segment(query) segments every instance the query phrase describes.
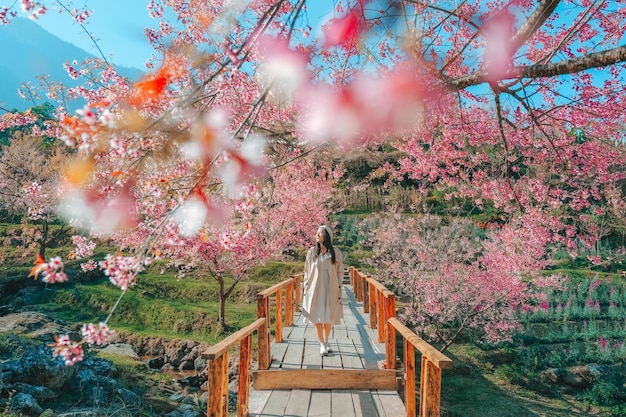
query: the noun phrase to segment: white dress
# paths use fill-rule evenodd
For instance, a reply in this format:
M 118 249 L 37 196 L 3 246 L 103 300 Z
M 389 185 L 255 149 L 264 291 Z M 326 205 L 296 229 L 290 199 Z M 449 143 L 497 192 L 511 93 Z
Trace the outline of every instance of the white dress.
M 343 316 L 343 309 L 341 300 L 342 294 L 343 264 L 341 252 L 335 248 L 335 262 L 333 265 L 330 253 L 322 254 L 316 258 L 315 255 L 315 247 L 311 247 L 308 252 L 305 263 L 304 282 L 304 290 L 302 312 L 305 322 L 339 324 Z

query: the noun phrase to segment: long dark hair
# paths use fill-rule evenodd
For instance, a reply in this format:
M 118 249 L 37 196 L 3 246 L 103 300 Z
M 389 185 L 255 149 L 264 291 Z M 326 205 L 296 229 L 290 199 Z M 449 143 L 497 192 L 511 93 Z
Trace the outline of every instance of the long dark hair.
M 328 232 L 325 228 L 322 228 L 324 232 L 324 235 L 323 244 L 331 255 L 331 260 L 334 265 L 336 260 L 335 256 L 335 252 L 334 247 L 333 247 L 331 238 Z M 320 255 L 321 251 L 321 247 L 319 242 L 316 242 L 315 252 L 316 258 Z

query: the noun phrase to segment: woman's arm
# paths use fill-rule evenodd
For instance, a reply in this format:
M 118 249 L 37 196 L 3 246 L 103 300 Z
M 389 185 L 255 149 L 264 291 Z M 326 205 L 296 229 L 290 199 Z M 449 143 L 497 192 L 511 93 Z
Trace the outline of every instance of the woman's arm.
M 341 288 L 343 283 L 344 267 L 341 251 L 335 248 L 335 263 L 337 278 L 339 283 L 339 287 Z
M 311 263 L 312 252 L 311 249 L 309 249 L 306 256 L 304 267 L 304 269 L 303 284 L 306 289 L 308 282 L 308 281 L 310 277 L 309 275 Z

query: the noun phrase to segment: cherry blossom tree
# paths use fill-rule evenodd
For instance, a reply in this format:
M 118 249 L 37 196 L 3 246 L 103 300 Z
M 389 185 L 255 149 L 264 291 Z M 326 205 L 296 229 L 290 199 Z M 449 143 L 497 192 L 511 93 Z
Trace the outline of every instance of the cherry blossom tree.
M 223 331 L 227 327 L 225 305 L 239 282 L 245 279 L 250 270 L 271 260 L 287 259 L 286 250 L 302 248 L 311 244 L 315 231 L 319 225 L 327 222 L 327 215 L 334 181 L 331 170 L 299 160 L 271 170 L 270 177 L 247 186 L 241 198 L 224 198 L 212 208 L 216 217 L 207 222 L 201 220 L 208 212 L 200 195 L 192 196 L 177 208 L 172 217 L 166 221 L 161 234 L 154 242 L 152 254 L 171 261 L 170 266 L 175 266 L 182 275 L 191 270 L 200 275 L 207 274 L 218 283 L 219 309 L 218 321 Z M 130 233 L 120 234 L 114 238 L 122 247 L 130 247 L 136 250 L 148 240 L 153 228 L 148 223 L 141 225 Z M 130 282 L 124 282 L 123 286 L 133 285 L 134 276 Z
M 61 167 L 69 158 L 66 147 L 45 143 L 42 137 L 16 132 L 9 140 L 7 145 L 0 147 L 0 205 L 7 213 L 21 217 L 20 240 L 23 254 L 30 254 L 31 258 L 38 256 L 45 259 L 46 249 L 67 240 L 73 230 L 71 226 L 62 223 L 59 227 L 51 226 L 60 219 L 56 209 L 59 198 L 58 187 Z
M 544 287 L 559 284 L 558 278 L 543 278 L 540 273 L 551 261 L 543 238 L 531 235 L 522 236 L 509 225 L 488 230 L 485 237 L 479 237 L 475 223 L 468 220 L 456 219 L 447 224 L 440 216 L 427 215 L 421 216 L 379 215 L 366 221 L 373 255 L 369 262 L 375 267 L 378 278 L 410 297 L 410 301 L 402 310 L 401 319 L 426 337 L 440 344 L 443 352 L 461 336 L 471 336 L 473 340 L 496 342 L 508 340 L 520 325 L 514 314 L 521 309 L 537 309 L 545 299 Z

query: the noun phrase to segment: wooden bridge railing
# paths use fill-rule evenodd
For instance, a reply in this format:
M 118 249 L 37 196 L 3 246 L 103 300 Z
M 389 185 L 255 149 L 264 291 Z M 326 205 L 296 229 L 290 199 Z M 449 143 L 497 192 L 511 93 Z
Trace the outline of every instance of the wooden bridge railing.
M 440 416 L 442 369 L 454 367 L 452 361 L 405 326 L 395 317 L 396 311 L 395 294 L 373 278 L 368 276 L 354 267 L 350 267 L 350 279 L 357 301 L 363 302 L 364 313 L 369 313 L 370 321 L 370 328 L 378 328 L 378 339 L 380 343 L 385 342 L 386 354 L 385 368 L 390 369 L 396 369 L 397 365 L 396 344 L 396 332 L 403 337 L 404 365 L 404 400 L 407 417 L 417 416 L 416 389 L 415 348 L 421 353 L 420 394 L 419 417 L 436 417 Z
M 258 308 L 258 319 L 246 327 L 229 336 L 203 353 L 203 358 L 208 359 L 208 417 L 226 417 L 228 413 L 228 351 L 239 343 L 239 370 L 237 416 L 241 417 L 248 416 L 250 387 L 250 375 L 252 352 L 252 336 L 256 331 L 258 339 L 258 367 L 262 370 L 268 369 L 271 361 L 270 344 L 271 322 L 275 322 L 275 342 L 282 342 L 282 333 L 283 319 L 286 326 L 292 326 L 294 317 L 294 310 L 299 308 L 301 295 L 300 282 L 303 274 L 297 274 L 286 280 L 262 291 L 257 294 Z M 271 319 L 271 297 L 275 296 L 275 318 Z M 285 295 L 285 303 L 283 304 L 283 288 Z M 283 317 L 283 305 L 286 311 Z
M 257 294 L 258 310 L 258 318 L 255 322 L 231 335 L 202 354 L 208 361 L 208 417 L 226 417 L 228 413 L 228 351 L 238 343 L 240 349 L 237 417 L 248 416 L 250 385 L 250 372 L 252 352 L 252 336 L 256 331 L 258 339 L 258 370 L 268 370 L 271 362 L 270 342 L 271 324 L 275 325 L 275 342 L 282 343 L 282 327 L 293 325 L 295 311 L 299 310 L 302 291 L 299 285 L 304 274 L 300 273 Z M 378 341 L 386 345 L 386 354 L 385 367 L 389 369 L 397 369 L 396 332 L 402 336 L 404 351 L 404 399 L 407 417 L 417 417 L 416 391 L 415 348 L 422 354 L 421 364 L 419 417 L 435 417 L 440 415 L 442 368 L 452 368 L 452 361 L 397 320 L 395 294 L 373 278 L 353 267 L 349 270 L 351 284 L 357 301 L 362 302 L 365 313 L 369 313 L 370 327 L 378 330 Z M 271 297 L 275 297 L 273 321 L 271 315 Z
M 224 417 L 228 415 L 228 351 L 239 342 L 239 370 L 237 416 L 242 417 L 248 416 L 250 385 L 250 373 L 252 353 L 252 335 L 256 331 L 260 341 L 264 336 L 267 320 L 263 317 L 244 328 L 229 336 L 203 353 L 203 358 L 208 359 L 208 396 L 207 417 Z M 266 353 L 259 349 L 259 359 Z
M 259 349 L 260 353 L 259 362 L 259 370 L 268 370 L 271 362 L 270 349 L 271 322 L 276 326 L 274 330 L 276 343 L 282 342 L 282 337 L 283 319 L 285 326 L 293 326 L 294 312 L 299 309 L 301 294 L 300 284 L 303 274 L 296 274 L 290 278 L 262 291 L 257 294 L 257 301 L 258 305 L 257 310 L 259 319 L 262 317 L 266 318 L 266 330 L 263 338 L 259 337 Z M 272 295 L 275 299 L 274 320 L 271 320 L 271 301 Z M 285 310 L 283 318 L 283 288 L 285 297 L 284 308 Z

